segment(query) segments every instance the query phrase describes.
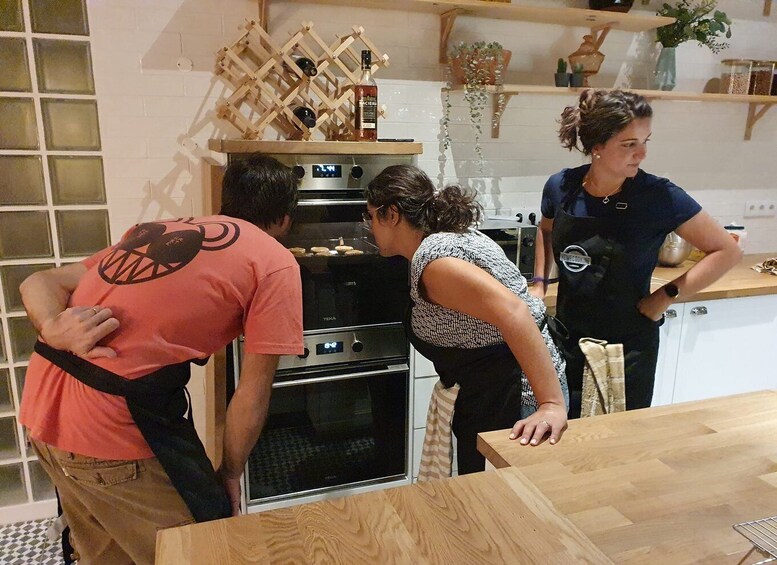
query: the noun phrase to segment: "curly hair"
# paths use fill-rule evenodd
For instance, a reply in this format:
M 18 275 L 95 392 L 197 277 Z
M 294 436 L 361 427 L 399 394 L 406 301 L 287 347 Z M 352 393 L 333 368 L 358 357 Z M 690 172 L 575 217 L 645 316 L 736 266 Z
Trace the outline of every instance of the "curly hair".
M 369 204 L 378 208 L 378 216 L 385 217 L 390 206 L 394 205 L 403 217 L 414 227 L 419 229 L 425 234 L 441 232 L 462 233 L 481 218 L 481 207 L 477 202 L 475 193 L 458 185 L 448 185 L 439 192 L 435 191 L 432 181 L 424 171 L 412 165 L 393 165 L 386 168 L 371 181 L 365 191 L 365 195 Z
M 629 125 L 633 120 L 652 117 L 652 108 L 644 97 L 634 93 L 620 90 L 607 91 L 603 90 L 586 89 L 580 95 L 577 106 L 567 106 L 562 113 L 559 123 L 559 138 L 563 147 L 570 150 L 577 149 L 586 155 L 590 155 L 593 148 L 606 142 Z M 582 148 L 578 147 L 578 141 Z

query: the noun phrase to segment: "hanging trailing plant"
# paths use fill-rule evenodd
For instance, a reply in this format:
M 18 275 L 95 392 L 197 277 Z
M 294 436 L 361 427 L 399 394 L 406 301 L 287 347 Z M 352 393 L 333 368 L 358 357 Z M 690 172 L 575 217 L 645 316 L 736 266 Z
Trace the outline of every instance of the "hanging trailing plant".
M 450 93 L 455 84 L 463 85 L 464 99 L 468 106 L 470 123 L 474 131 L 475 151 L 478 157 L 481 173 L 484 165 L 484 158 L 481 144 L 482 134 L 482 117 L 488 104 L 489 96 L 487 85 L 502 85 L 504 70 L 509 60 L 510 52 L 503 49 L 499 42 L 478 42 L 470 44 L 462 42 L 454 45 L 449 54 L 449 64 L 447 68 L 448 87 L 445 95 L 442 125 L 443 143 L 445 149 L 449 148 L 452 142 L 449 131 L 451 106 Z M 505 108 L 505 95 L 500 91 L 496 97 L 492 125 L 497 125 Z

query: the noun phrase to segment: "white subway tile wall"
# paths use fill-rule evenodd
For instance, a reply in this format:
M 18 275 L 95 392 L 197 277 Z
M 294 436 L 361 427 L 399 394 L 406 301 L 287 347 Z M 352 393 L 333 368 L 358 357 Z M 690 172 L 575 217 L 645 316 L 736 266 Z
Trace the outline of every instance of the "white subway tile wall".
M 114 241 L 133 223 L 160 217 L 202 212 L 203 182 L 208 176 L 201 157 L 221 158 L 206 151 L 208 138 L 238 136 L 234 128 L 217 120 L 213 107 L 226 86 L 212 75 L 214 53 L 239 35 L 238 25 L 246 18 L 258 19 L 258 4 L 253 0 L 172 0 L 140 3 L 127 0 L 93 0 L 88 3 L 94 70 L 105 158 L 105 175 Z M 521 95 L 512 97 L 502 119 L 500 139 L 490 139 L 488 119 L 483 120 L 485 168 L 480 172 L 467 108 L 460 93 L 451 95 L 451 134 L 456 142 L 446 152 L 442 149 L 440 127 L 444 103 L 444 69 L 437 61 L 439 20 L 435 15 L 287 2 L 270 3 L 270 31 L 280 41 L 306 21 L 314 22 L 316 32 L 329 41 L 359 24 L 379 47 L 390 55 L 390 66 L 377 75 L 381 104 L 387 105 L 387 119 L 380 123 L 380 137 L 414 138 L 425 146 L 419 164 L 439 183 L 458 182 L 478 188 L 484 207 L 504 213 L 517 208 L 537 208 L 545 179 L 560 168 L 584 163 L 580 155 L 563 150 L 556 139 L 557 119 L 564 106 L 576 101 L 573 95 Z M 719 222 L 744 222 L 749 232 L 747 252 L 777 251 L 777 218 L 743 218 L 745 200 L 777 200 L 777 159 L 773 158 L 777 132 L 777 111 L 768 112 L 755 127 L 751 141 L 743 141 L 747 104 L 655 101 L 652 139 L 644 169 L 670 178 L 694 196 Z M 548 84 L 557 58 L 574 52 L 587 30 L 459 16 L 450 41 L 496 40 L 513 52 L 507 82 Z M 721 57 L 777 59 L 777 45 L 768 39 L 777 36 L 777 17 L 764 18 L 751 2 L 720 0 L 719 7 L 735 19 L 731 47 L 720 56 L 689 42 L 678 47 L 678 90 L 702 90 L 707 82 L 718 77 Z M 607 56 L 599 74 L 591 79 L 592 85 L 646 88 L 658 54 L 653 34 L 612 31 L 601 49 Z M 528 1 L 541 6 L 580 6 L 572 0 Z M 180 70 L 176 64 L 181 56 L 193 61 L 192 71 Z M 633 9 L 652 12 L 657 6 L 637 6 Z

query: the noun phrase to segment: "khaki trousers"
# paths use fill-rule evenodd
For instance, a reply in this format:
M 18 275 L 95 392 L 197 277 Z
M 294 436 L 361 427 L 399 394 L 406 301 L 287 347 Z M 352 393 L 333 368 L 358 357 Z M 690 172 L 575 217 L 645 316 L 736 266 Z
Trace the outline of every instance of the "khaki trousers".
M 137 460 L 103 460 L 63 451 L 40 441 L 30 439 L 41 463 L 58 490 L 64 514 L 71 529 L 71 542 L 79 558 L 79 565 L 93 565 L 153 564 L 157 530 L 193 523 L 193 517 L 156 458 Z

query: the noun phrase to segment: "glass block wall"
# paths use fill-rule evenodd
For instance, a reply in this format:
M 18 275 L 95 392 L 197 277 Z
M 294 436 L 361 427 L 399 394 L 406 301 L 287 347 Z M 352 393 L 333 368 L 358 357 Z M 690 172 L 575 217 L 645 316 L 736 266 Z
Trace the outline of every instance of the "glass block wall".
M 53 499 L 54 491 L 26 441 L 17 417 L 27 366 L 36 335 L 24 311 L 18 288 L 23 279 L 35 271 L 78 260 L 108 245 L 109 231 L 96 97 L 92 70 L 86 0 L 0 0 L 0 334 L 0 509 Z

